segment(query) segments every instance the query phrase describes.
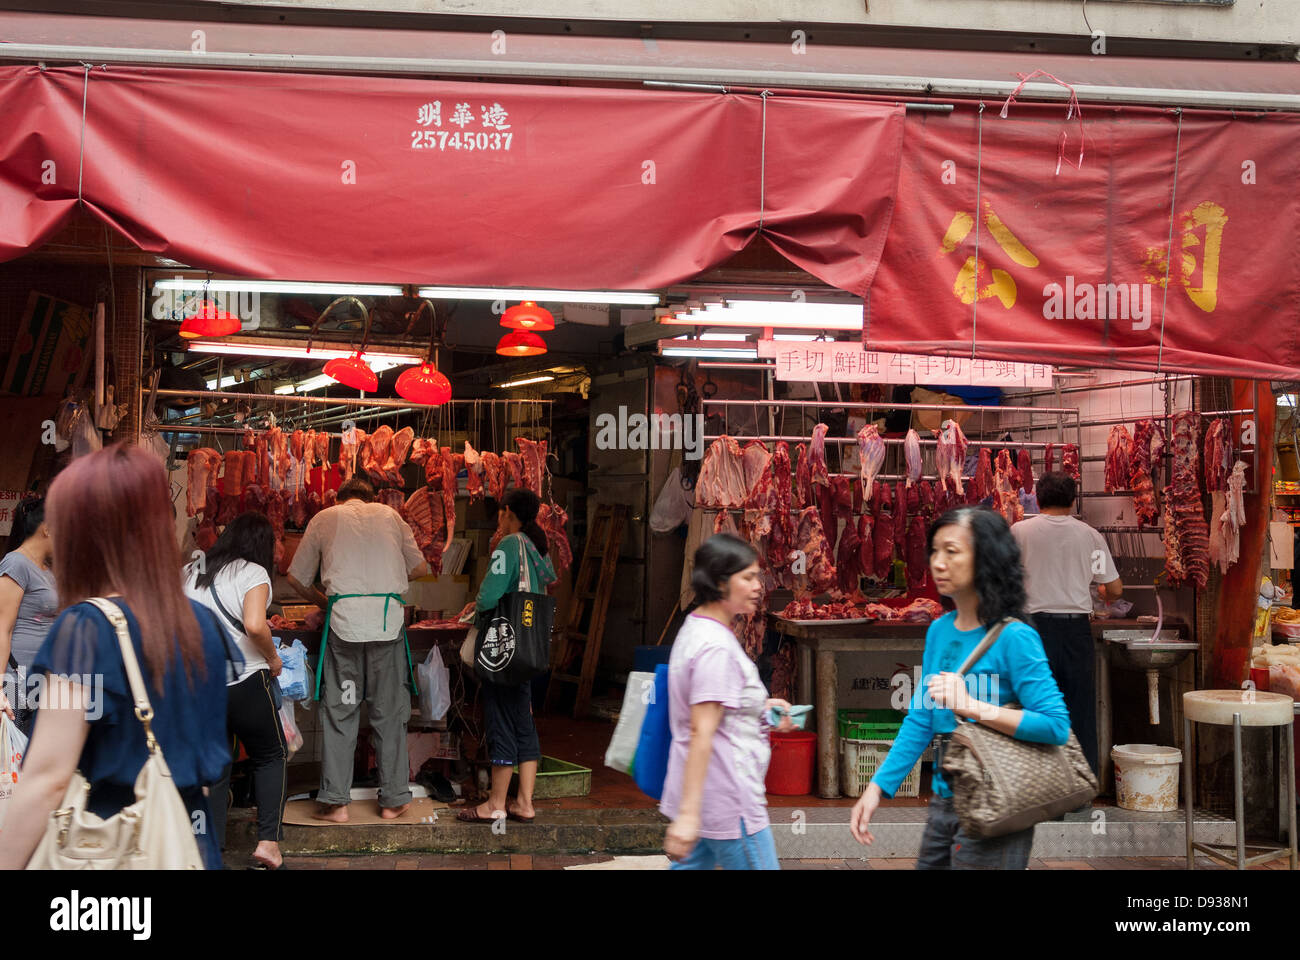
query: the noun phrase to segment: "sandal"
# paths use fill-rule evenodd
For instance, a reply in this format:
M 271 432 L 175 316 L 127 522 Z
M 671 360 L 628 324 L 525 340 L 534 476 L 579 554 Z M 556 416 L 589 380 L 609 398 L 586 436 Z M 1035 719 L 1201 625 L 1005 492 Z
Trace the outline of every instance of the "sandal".
M 486 818 L 478 815 L 476 804 L 458 812 L 456 818 L 459 822 L 474 823 L 484 823 L 489 824 L 493 823 L 500 818 L 490 817 Z
M 250 857 L 245 869 L 256 871 L 262 871 L 285 870 L 286 866 L 283 860 L 279 866 L 273 867 Z
M 514 822 L 527 824 L 528 823 L 532 823 L 536 819 L 535 815 L 532 817 L 527 817 L 508 811 L 507 814 L 507 819 Z

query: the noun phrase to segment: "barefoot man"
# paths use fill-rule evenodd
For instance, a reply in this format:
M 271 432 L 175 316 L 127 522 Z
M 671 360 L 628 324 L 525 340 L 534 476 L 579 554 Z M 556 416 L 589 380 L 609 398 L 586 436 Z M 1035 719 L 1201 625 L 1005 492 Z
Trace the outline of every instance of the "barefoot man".
M 289 570 L 289 582 L 302 596 L 327 610 L 323 663 L 316 682 L 322 709 L 322 770 L 316 819 L 347 822 L 361 700 L 367 703 L 380 780 L 378 802 L 383 819 L 399 818 L 411 803 L 406 729 L 411 710 L 408 652 L 402 635 L 403 613 L 401 597 L 410 580 L 429 572 L 410 528 L 392 508 L 374 501 L 374 488 L 365 480 L 355 476 L 339 488 L 336 505 L 319 512 L 308 524 Z M 322 589 L 314 587 L 318 573 Z

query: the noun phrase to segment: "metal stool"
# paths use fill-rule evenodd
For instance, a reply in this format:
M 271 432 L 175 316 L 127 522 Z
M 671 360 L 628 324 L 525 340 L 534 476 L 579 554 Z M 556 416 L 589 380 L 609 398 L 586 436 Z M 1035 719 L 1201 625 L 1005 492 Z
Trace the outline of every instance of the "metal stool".
M 1198 850 L 1215 860 L 1240 869 L 1289 855 L 1291 871 L 1297 869 L 1297 846 L 1295 776 L 1294 705 L 1291 697 L 1280 694 L 1234 690 L 1191 691 L 1184 694 L 1184 800 L 1186 820 L 1187 869 L 1194 869 L 1194 855 Z M 1286 762 L 1280 775 L 1285 777 L 1289 815 L 1288 846 L 1253 844 L 1248 848 L 1263 852 L 1246 856 L 1241 730 L 1243 726 L 1265 726 L 1274 728 L 1275 759 L 1277 755 L 1277 727 L 1286 727 Z M 1233 727 L 1233 761 L 1236 835 L 1235 858 L 1225 854 L 1235 848 L 1230 845 L 1195 843 L 1193 829 L 1193 770 L 1195 754 L 1192 745 L 1193 723 L 1224 725 Z

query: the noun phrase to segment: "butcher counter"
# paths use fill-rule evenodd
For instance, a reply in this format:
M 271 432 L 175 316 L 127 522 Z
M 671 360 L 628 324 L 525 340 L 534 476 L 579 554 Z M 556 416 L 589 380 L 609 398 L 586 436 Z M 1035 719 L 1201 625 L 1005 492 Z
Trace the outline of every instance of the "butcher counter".
M 911 668 L 920 666 L 929 624 L 897 621 L 792 621 L 769 613 L 770 628 L 796 642 L 798 653 L 797 702 L 815 705 L 817 741 L 818 794 L 825 799 L 841 796 L 838 739 L 839 682 L 838 661 L 840 654 L 882 652 L 902 654 L 898 660 Z M 1105 792 L 1110 776 L 1111 723 L 1110 684 L 1110 645 L 1102 637 L 1112 631 L 1154 630 L 1154 625 L 1130 619 L 1099 619 L 1092 622 L 1096 656 L 1096 673 L 1098 741 L 1102 788 Z M 1190 658 L 1179 674 L 1179 684 L 1191 688 L 1194 658 Z M 1167 618 L 1164 628 L 1188 635 L 1185 622 Z M 1176 711 L 1181 705 L 1181 695 L 1171 699 Z M 1180 717 L 1173 729 L 1182 730 Z

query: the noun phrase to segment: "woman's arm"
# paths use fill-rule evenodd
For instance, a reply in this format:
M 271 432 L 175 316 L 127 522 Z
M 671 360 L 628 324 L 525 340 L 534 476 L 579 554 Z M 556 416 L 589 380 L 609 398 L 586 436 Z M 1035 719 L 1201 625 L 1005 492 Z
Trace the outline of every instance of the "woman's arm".
M 22 587 L 6 574 L 0 577 L 0 672 L 7 669 L 9 657 L 12 651 L 12 635 L 24 591 Z
M 670 856 L 682 857 L 687 855 L 698 838 L 703 789 L 712 752 L 712 740 L 722 720 L 724 707 L 721 702 L 701 702 L 691 706 L 691 739 L 684 768 L 682 790 L 677 817 L 669 827 L 665 838 L 665 848 Z
M 279 675 L 279 658 L 265 613 L 269 599 L 270 589 L 267 584 L 258 584 L 247 591 L 243 598 L 242 621 L 245 632 L 255 649 L 268 661 L 273 675 Z
M 475 605 L 477 611 L 484 612 L 494 609 L 502 597 L 512 589 L 517 588 L 519 577 L 517 550 L 506 550 L 500 542 L 491 555 L 488 570 L 480 586 Z
M 79 683 L 48 674 L 39 714 L 39 736 L 33 736 L 0 836 L 0 870 L 24 869 L 43 835 L 49 815 L 61 802 L 78 763 L 90 729 L 87 719 L 88 691 Z

